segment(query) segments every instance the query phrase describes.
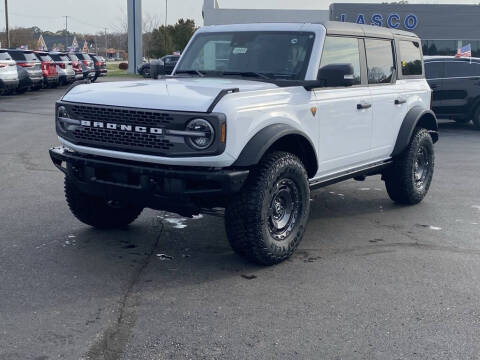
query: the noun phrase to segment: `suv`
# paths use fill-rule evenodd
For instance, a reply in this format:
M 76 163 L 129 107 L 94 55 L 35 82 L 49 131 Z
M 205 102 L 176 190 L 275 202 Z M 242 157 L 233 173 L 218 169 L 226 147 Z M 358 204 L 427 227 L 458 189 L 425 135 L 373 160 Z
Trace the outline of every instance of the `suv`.
M 57 71 L 57 66 L 51 57 L 48 52 L 42 51 L 36 51 L 35 53 L 38 58 L 41 62 L 41 67 L 43 75 L 44 81 L 44 86 L 47 87 L 56 88 L 59 84 L 59 74 Z
M 72 65 L 72 62 L 65 53 L 53 52 L 48 53 L 56 65 L 56 69 L 59 75 L 59 81 L 61 85 L 69 84 L 75 80 L 75 72 Z
M 471 119 L 478 130 L 480 127 L 480 58 L 456 58 L 452 56 L 431 56 L 425 58 L 425 67 L 427 80 L 433 91 L 433 109 L 438 116 L 452 119 L 460 123 L 468 123 Z
M 311 189 L 352 178 L 363 181 L 366 176 L 381 174 L 391 199 L 400 204 L 418 204 L 428 193 L 434 170 L 434 144 L 438 138 L 436 116 L 430 109 L 431 91 L 425 79 L 419 38 L 412 33 L 371 26 L 333 22 L 322 24 L 253 24 L 204 27 L 195 33 L 172 75 L 158 80 L 80 85 L 72 88 L 56 105 L 56 131 L 63 146 L 49 150 L 53 162 L 64 173 L 66 198 L 72 212 L 80 221 L 98 228 L 122 227 L 134 221 L 145 207 L 174 212 L 184 217 L 225 208 L 226 233 L 234 251 L 257 263 L 274 264 L 283 261 L 292 254 L 303 237 L 309 214 Z
M 77 58 L 82 68 L 82 70 L 84 75 L 84 79 L 88 79 L 91 80 L 96 77 L 96 73 L 94 63 L 91 57 L 86 53 L 74 53 L 74 54 Z
M 6 49 L 0 49 L 0 96 L 5 92 L 13 91 L 18 87 L 19 83 L 19 78 L 17 69 L 15 61 L 11 57 Z
M 8 51 L 11 57 L 15 60 L 17 65 L 25 69 L 28 74 L 31 85 L 31 90 L 40 90 L 43 86 L 43 79 L 42 66 L 41 62 L 37 57 L 33 51 L 17 49 L 9 49 Z
M 103 77 L 107 75 L 106 61 L 105 60 L 102 56 L 95 54 L 89 54 L 94 63 L 95 73 L 94 79 L 93 77 L 92 82 L 95 82 L 99 77 Z

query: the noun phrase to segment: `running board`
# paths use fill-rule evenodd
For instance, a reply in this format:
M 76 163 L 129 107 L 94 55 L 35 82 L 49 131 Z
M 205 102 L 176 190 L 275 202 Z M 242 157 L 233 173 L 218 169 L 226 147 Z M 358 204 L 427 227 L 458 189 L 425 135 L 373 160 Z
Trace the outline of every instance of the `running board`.
M 313 189 L 323 187 L 340 182 L 348 179 L 357 177 L 362 176 L 369 176 L 373 175 L 380 174 L 382 170 L 390 166 L 393 162 L 392 160 L 388 160 L 358 168 L 345 171 L 321 178 L 313 179 L 310 180 L 310 188 Z

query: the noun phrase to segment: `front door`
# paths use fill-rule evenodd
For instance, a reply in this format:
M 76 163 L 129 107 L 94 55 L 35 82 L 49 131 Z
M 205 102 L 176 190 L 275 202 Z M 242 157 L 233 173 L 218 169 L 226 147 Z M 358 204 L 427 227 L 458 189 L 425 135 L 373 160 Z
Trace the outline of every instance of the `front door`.
M 365 73 L 361 65 L 361 54 L 363 50 L 363 41 L 352 37 L 326 36 L 320 67 L 336 64 L 351 64 L 354 70 L 353 79 L 353 86 L 343 87 L 331 87 L 319 88 L 315 90 L 317 110 L 317 116 L 319 123 L 319 138 L 318 153 L 319 167 L 318 176 L 322 177 L 363 165 L 371 158 L 372 111 L 370 91 L 364 78 Z

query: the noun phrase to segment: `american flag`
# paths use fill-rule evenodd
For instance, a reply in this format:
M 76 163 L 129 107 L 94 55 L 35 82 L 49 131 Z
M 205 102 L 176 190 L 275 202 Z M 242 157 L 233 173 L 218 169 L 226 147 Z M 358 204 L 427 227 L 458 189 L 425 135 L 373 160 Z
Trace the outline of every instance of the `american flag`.
M 457 58 L 464 57 L 472 57 L 471 45 L 469 44 L 467 45 L 462 47 L 458 49 L 456 56 Z

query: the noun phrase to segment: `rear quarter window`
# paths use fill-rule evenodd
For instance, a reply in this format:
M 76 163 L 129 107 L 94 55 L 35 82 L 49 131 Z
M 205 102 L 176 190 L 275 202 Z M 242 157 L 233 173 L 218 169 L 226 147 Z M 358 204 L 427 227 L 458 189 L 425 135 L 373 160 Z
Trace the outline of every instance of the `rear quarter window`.
M 25 61 L 26 59 L 23 52 L 18 52 L 14 51 L 9 53 L 14 60 L 19 61 Z
M 423 74 L 422 63 L 422 58 L 420 46 L 420 42 L 411 41 L 407 41 L 401 40 L 399 43 L 400 56 L 401 68 L 403 76 L 419 76 Z
M 32 62 L 37 62 L 38 60 L 37 56 L 33 53 L 25 53 L 25 55 L 24 55 L 26 60 Z

